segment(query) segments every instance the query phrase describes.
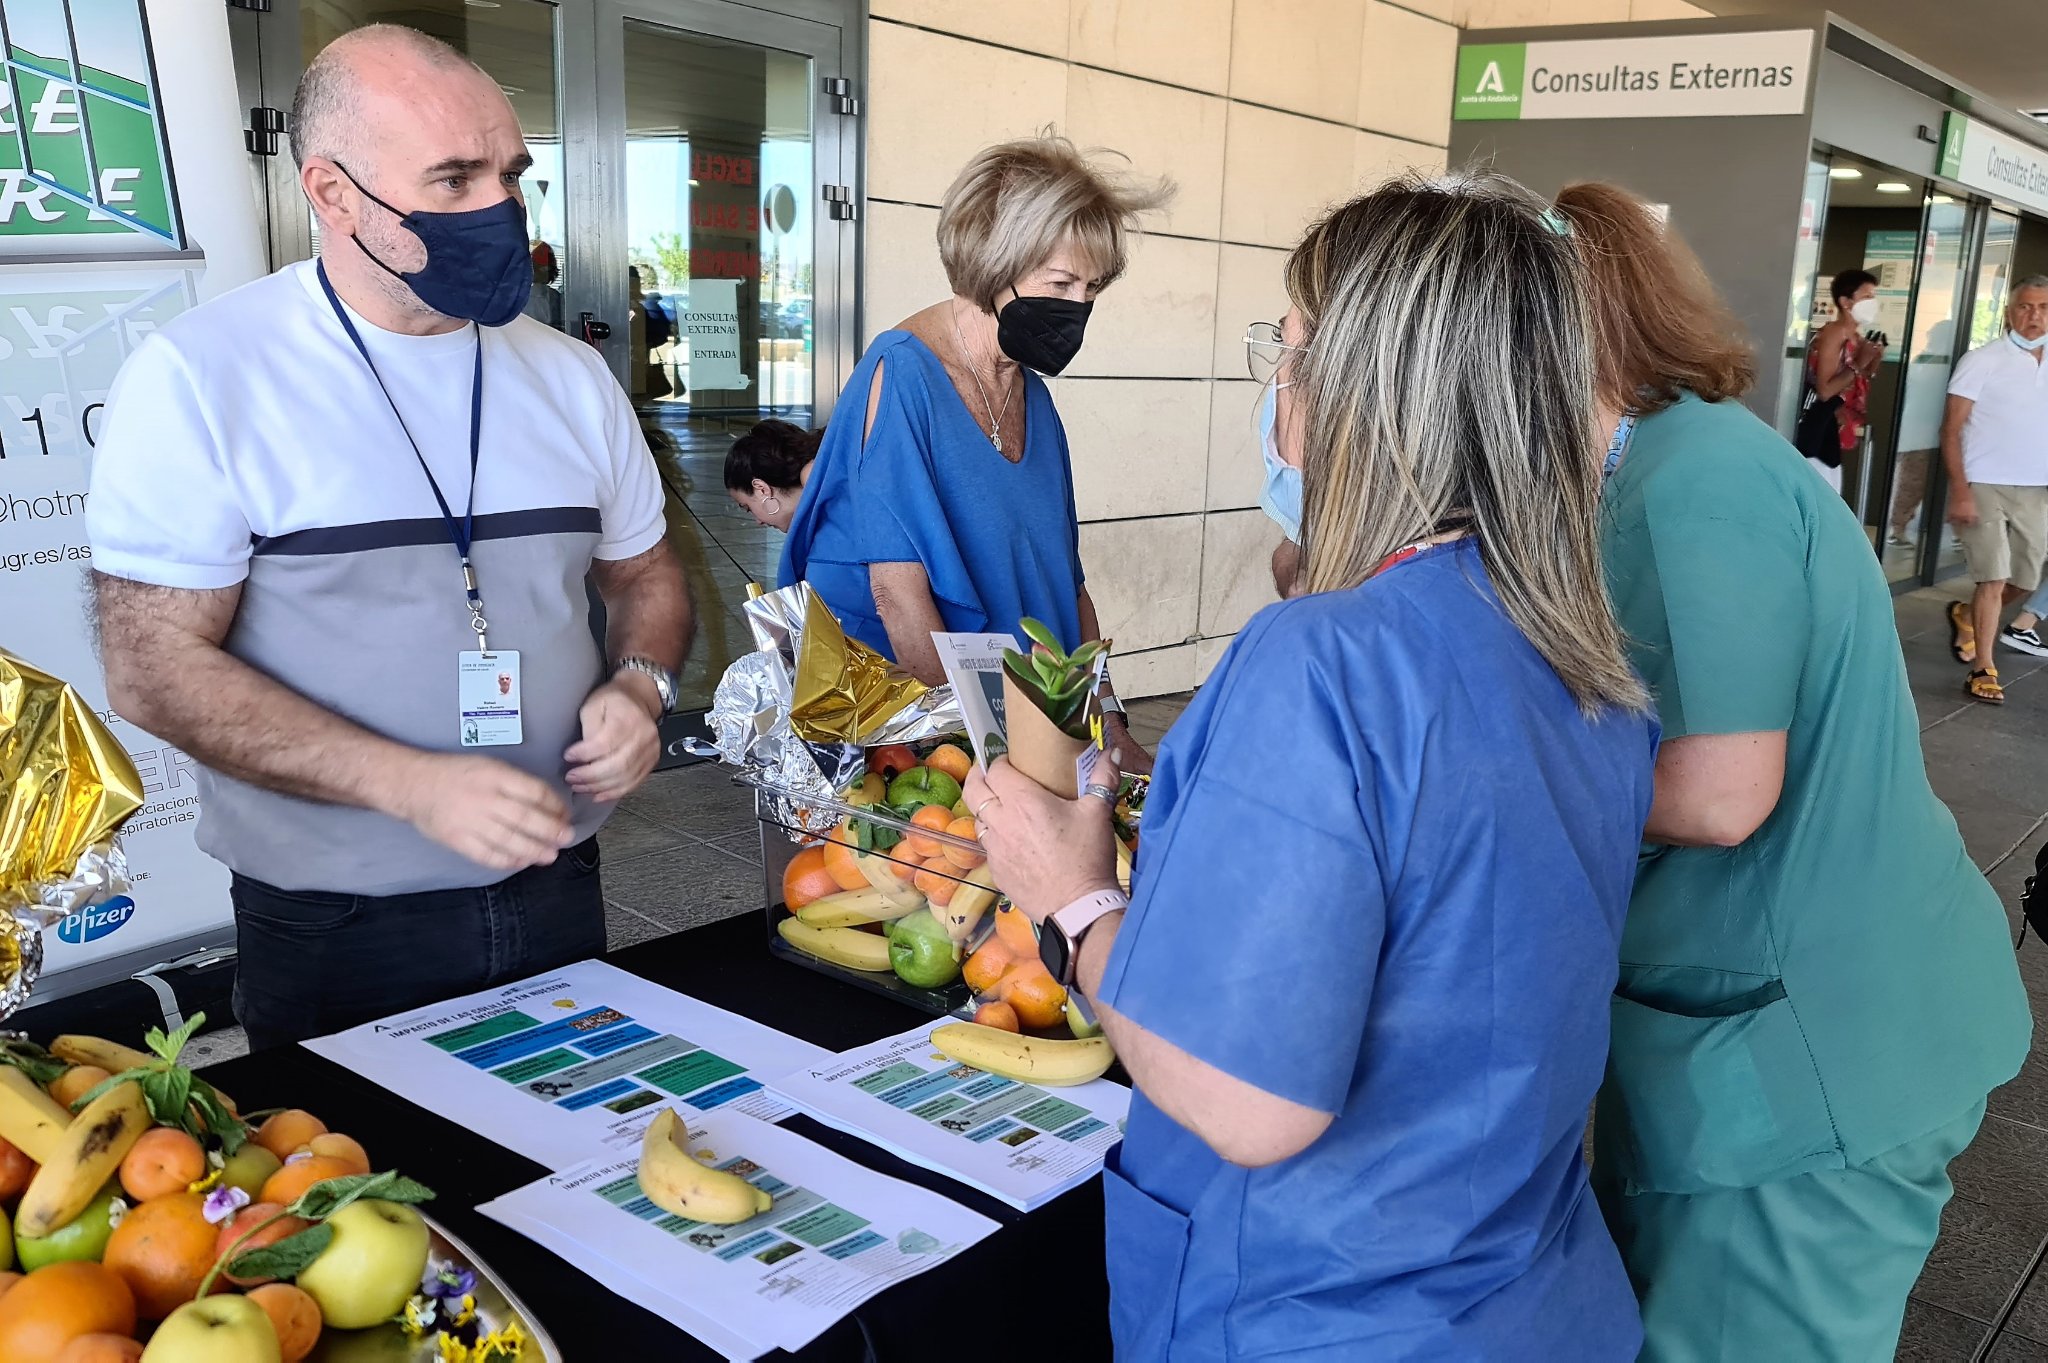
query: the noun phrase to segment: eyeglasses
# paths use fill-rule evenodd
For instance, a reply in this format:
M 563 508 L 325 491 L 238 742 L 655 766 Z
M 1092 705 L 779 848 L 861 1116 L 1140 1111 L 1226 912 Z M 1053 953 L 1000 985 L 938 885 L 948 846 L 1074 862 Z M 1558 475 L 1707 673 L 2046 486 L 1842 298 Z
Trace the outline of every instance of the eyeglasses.
M 1243 338 L 1246 346 L 1248 370 L 1252 378 L 1262 383 L 1269 382 L 1275 378 L 1288 353 L 1305 351 L 1306 347 L 1288 345 L 1284 341 L 1281 325 L 1273 322 L 1255 322 L 1248 327 Z

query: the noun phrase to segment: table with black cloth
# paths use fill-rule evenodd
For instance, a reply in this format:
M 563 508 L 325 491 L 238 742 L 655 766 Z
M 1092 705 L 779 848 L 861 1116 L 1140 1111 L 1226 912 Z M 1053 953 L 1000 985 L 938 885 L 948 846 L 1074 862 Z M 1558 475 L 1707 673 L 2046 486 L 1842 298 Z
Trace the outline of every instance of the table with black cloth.
M 1002 1229 L 952 1259 L 876 1295 L 795 1356 L 807 1360 L 1059 1359 L 1064 1363 L 1110 1358 L 1100 1177 L 1026 1215 L 941 1175 L 910 1165 L 875 1146 L 798 1114 L 783 1125 L 878 1172 L 935 1190 L 999 1222 Z M 395 1167 L 438 1192 L 425 1210 L 473 1249 L 547 1330 L 567 1363 L 716 1359 L 717 1355 L 676 1327 L 598 1284 L 562 1258 L 475 1211 L 475 1207 L 553 1172 L 298 1046 L 251 1054 L 201 1071 L 248 1110 L 300 1106 L 363 1143 L 380 1167 Z M 773 956 L 758 915 L 743 915 L 610 953 L 602 959 L 626 971 L 837 1052 L 906 1031 L 922 1016 L 900 1002 Z

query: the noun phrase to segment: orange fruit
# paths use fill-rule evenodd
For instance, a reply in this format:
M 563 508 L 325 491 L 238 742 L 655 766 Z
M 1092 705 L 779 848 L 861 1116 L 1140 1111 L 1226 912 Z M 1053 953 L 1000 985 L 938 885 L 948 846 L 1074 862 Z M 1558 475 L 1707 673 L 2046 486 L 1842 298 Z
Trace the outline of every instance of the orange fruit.
M 857 849 L 835 839 L 827 843 L 823 850 L 823 866 L 840 891 L 855 891 L 869 888 L 869 882 L 857 862 Z
M 1000 982 L 997 991 L 1000 1000 L 1014 1009 L 1021 1024 L 1032 1029 L 1048 1029 L 1056 1026 L 1063 1020 L 1066 992 L 1038 960 L 1014 964 Z
M 143 1346 L 140 1341 L 124 1335 L 109 1333 L 96 1333 L 76 1337 L 56 1355 L 56 1363 L 139 1363 L 143 1354 Z
M 124 1280 L 133 1293 L 139 1314 L 146 1320 L 161 1320 L 181 1305 L 196 1298 L 200 1284 L 213 1263 L 218 1229 L 204 1219 L 204 1195 L 189 1192 L 151 1199 L 131 1208 L 110 1237 L 102 1263 Z
M 838 892 L 841 887 L 825 866 L 823 847 L 808 847 L 797 853 L 785 870 L 782 885 L 785 906 L 793 911 L 817 900 Z
M 972 1019 L 977 1024 L 1016 1033 L 1021 1031 L 1020 1019 L 1014 1008 L 1007 1003 L 996 1001 L 983 1004 L 975 1012 Z
M 308 1144 L 313 1137 L 327 1133 L 328 1129 L 324 1122 L 302 1109 L 289 1109 L 277 1113 L 266 1119 L 253 1135 L 254 1142 L 268 1150 L 282 1162 L 300 1147 Z
M 49 1085 L 49 1092 L 56 1101 L 68 1109 L 81 1097 L 111 1077 L 108 1071 L 97 1066 L 82 1065 L 71 1067 Z
M 0 1271 L 0 1298 L 4 1298 L 7 1292 L 25 1278 L 23 1273 L 12 1271 Z
M 968 956 L 963 968 L 963 979 L 975 994 L 989 994 L 995 990 L 1003 976 L 1014 962 L 1014 956 L 1000 942 L 992 938 Z
M 38 1167 L 26 1154 L 4 1139 L 0 1139 L 0 1202 L 12 1202 L 24 1191 Z
M 258 1202 L 241 1209 L 229 1222 L 220 1227 L 214 1242 L 213 1259 L 217 1261 L 229 1255 L 231 1249 L 236 1257 L 266 1247 L 311 1225 L 311 1221 L 289 1216 L 282 1217 L 251 1236 L 236 1249 L 237 1243 L 255 1227 L 281 1212 L 284 1204 L 273 1202 Z M 245 1287 L 270 1281 L 263 1278 L 243 1278 L 223 1273 L 223 1277 L 232 1284 Z
M 0 1358 L 10 1363 L 55 1363 L 66 1346 L 82 1336 L 104 1333 L 133 1336 L 137 1320 L 134 1294 L 120 1276 L 99 1263 L 78 1261 L 49 1264 L 22 1279 L 0 1299 Z
M 1035 926 L 1025 914 L 1011 906 L 1003 906 L 996 910 L 996 937 L 1004 943 L 1015 958 L 1034 961 L 1039 960 L 1039 949 Z
M 298 1287 L 284 1283 L 273 1283 L 252 1289 L 246 1296 L 268 1315 L 279 1340 L 282 1363 L 296 1363 L 311 1352 L 321 1333 L 322 1319 L 318 1305 L 310 1295 Z
M 959 848 L 947 843 L 943 849 L 943 854 L 951 865 L 964 870 L 978 867 L 986 861 L 986 856 L 979 851 Z M 977 822 L 969 816 L 952 820 L 945 831 L 955 837 L 971 841 L 979 841 L 979 828 Z
M 305 1148 L 311 1154 L 342 1159 L 356 1166 L 353 1171 L 358 1174 L 372 1173 L 372 1165 L 367 1153 L 360 1143 L 345 1135 L 331 1132 L 314 1137 Z
M 356 1171 L 352 1163 L 334 1156 L 308 1154 L 289 1161 L 262 1186 L 258 1201 L 289 1206 L 315 1184 L 330 1179 L 352 1176 Z
M 132 1201 L 141 1202 L 187 1191 L 191 1185 L 206 1177 L 208 1164 L 203 1146 L 185 1131 L 170 1127 L 156 1127 L 144 1133 L 120 1163 L 120 1182 Z
M 944 856 L 936 856 L 927 861 L 927 868 L 917 872 L 913 880 L 914 887 L 926 896 L 932 905 L 942 907 L 949 905 L 959 888 L 959 884 L 948 872 L 950 864 Z
M 916 828 L 932 831 L 944 831 L 952 822 L 951 810 L 935 805 L 928 805 L 916 810 L 909 822 Z M 942 855 L 945 845 L 938 840 L 913 831 L 905 836 L 902 846 L 909 854 L 921 860 Z
M 973 766 L 973 759 L 963 749 L 948 743 L 943 743 L 925 758 L 924 765 L 944 773 L 958 782 L 965 782 Z

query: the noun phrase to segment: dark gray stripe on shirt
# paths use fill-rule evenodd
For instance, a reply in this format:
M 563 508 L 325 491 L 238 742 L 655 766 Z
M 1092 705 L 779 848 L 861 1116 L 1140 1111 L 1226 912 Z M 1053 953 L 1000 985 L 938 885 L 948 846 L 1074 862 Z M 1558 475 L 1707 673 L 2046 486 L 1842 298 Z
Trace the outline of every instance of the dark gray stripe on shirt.
M 257 536 L 252 538 L 252 554 L 306 556 L 352 553 L 449 542 L 447 523 L 437 517 L 360 523 L 346 526 L 312 528 L 270 537 Z M 474 540 L 481 541 L 576 533 L 601 534 L 602 516 L 595 507 L 554 507 L 476 515 L 474 522 Z

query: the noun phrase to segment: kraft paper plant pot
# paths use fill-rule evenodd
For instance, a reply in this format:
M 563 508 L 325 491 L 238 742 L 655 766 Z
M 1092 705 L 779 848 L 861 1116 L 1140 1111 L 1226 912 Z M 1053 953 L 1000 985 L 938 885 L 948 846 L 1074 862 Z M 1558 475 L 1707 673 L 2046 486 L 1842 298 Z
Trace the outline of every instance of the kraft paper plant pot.
M 1030 695 L 1023 690 L 1006 670 L 1004 674 L 1005 721 L 1008 756 L 1014 768 L 1057 795 L 1070 800 L 1081 793 L 1077 784 L 1078 762 L 1091 746 L 1088 741 L 1072 737 L 1053 724 Z

